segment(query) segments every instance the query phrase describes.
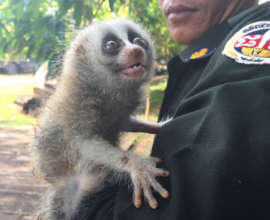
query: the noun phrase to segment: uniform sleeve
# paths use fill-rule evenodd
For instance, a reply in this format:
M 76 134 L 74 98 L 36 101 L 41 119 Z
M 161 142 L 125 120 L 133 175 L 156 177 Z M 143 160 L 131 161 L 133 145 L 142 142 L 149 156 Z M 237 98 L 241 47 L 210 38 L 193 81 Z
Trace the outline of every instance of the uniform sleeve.
M 116 220 L 132 219 L 149 220 L 163 219 L 176 220 L 199 220 L 270 219 L 269 205 L 270 201 L 270 66 L 251 66 L 236 64 L 225 68 L 222 63 L 220 67 L 213 65 L 212 69 L 216 69 L 214 74 L 207 75 L 200 82 L 181 103 L 173 120 L 164 126 L 156 138 L 153 150 L 153 155 L 164 159 L 166 168 L 172 173 L 168 180 L 161 179 L 160 181 L 170 192 L 170 198 L 166 200 L 159 198 L 160 205 L 158 210 L 153 211 L 145 205 L 140 209 L 133 208 L 130 194 L 124 189 L 118 193 L 115 216 Z

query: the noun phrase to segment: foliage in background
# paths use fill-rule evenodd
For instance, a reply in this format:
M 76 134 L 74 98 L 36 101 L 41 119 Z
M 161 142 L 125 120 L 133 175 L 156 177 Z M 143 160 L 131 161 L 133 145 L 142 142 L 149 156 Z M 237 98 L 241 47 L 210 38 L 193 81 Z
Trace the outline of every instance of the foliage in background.
M 179 45 L 175 44 L 170 37 L 156 0 L 138 0 L 134 1 L 130 0 L 0 0 L 0 57 L 9 60 L 20 58 L 29 58 L 39 63 L 48 59 L 52 59 L 62 53 L 67 43 L 70 39 L 75 30 L 90 23 L 95 20 L 102 20 L 107 18 L 120 17 L 130 18 L 136 22 L 143 24 L 147 30 L 151 33 L 156 44 L 159 56 L 159 60 L 163 59 L 167 60 L 180 49 Z
M 138 1 L 128 0 L 129 6 L 128 8 L 129 12 L 129 16 L 135 21 L 144 25 L 147 31 L 149 31 L 151 34 L 158 52 L 158 60 L 167 60 L 174 55 L 179 52 L 179 50 L 183 48 L 183 46 L 181 47 L 173 41 L 170 35 L 166 24 L 160 9 L 158 5 L 158 1 L 156 0 L 142 1 Z

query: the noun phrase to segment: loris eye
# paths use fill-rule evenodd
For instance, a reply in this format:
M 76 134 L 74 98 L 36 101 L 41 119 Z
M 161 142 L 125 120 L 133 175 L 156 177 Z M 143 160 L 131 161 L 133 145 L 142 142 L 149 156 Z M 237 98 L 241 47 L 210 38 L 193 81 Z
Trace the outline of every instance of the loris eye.
M 144 48 L 144 49 L 148 49 L 148 43 L 146 42 L 147 41 L 140 37 L 135 37 L 132 41 L 133 43 L 138 45 Z
M 109 40 L 105 42 L 104 47 L 105 50 L 110 53 L 114 53 L 117 52 L 121 45 L 120 42 L 113 40 Z

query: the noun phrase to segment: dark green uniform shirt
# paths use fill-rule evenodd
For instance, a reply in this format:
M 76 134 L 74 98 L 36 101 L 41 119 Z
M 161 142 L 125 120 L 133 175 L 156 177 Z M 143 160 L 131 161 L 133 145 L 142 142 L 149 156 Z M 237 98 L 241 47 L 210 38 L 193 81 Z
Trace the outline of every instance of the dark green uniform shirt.
M 152 211 L 146 203 L 140 210 L 133 207 L 132 200 L 132 191 L 124 187 L 109 190 L 106 194 L 108 201 L 99 203 L 103 214 L 92 215 L 93 211 L 84 211 L 80 216 L 87 217 L 77 219 L 99 220 L 103 219 L 126 220 L 248 220 L 270 220 L 270 65 L 265 63 L 270 58 L 266 29 L 270 27 L 262 22 L 270 22 L 270 2 L 243 12 L 214 28 L 208 32 L 196 42 L 170 61 L 168 65 L 169 79 L 159 119 L 170 117 L 174 118 L 162 128 L 155 141 L 152 155 L 162 158 L 165 162 L 165 168 L 170 171 L 171 177 L 159 180 L 170 193 L 170 198 L 166 200 L 156 195 L 159 201 L 159 208 Z M 236 52 L 229 51 L 232 57 L 223 54 L 224 48 L 231 42 Z M 252 27 L 237 35 L 241 29 L 255 22 L 259 22 L 252 33 Z M 240 57 L 241 54 L 250 55 L 250 59 L 245 56 Z M 264 50 L 257 51 L 257 49 L 263 46 Z
M 270 21 L 270 3 L 250 9 L 234 17 L 210 31 L 180 54 L 172 59 L 168 64 L 169 78 L 167 89 L 161 111 L 160 118 L 173 117 L 173 120 L 163 127 L 156 138 L 152 154 L 165 160 L 166 168 L 172 173 L 168 180 L 161 179 L 162 184 L 170 190 L 170 199 L 166 200 L 159 198 L 160 206 L 157 210 L 151 210 L 146 203 L 142 209 L 135 209 L 132 204 L 131 195 L 123 190 L 119 194 L 115 216 L 117 220 L 159 220 L 225 220 L 270 219 L 270 64 L 241 64 L 226 56 L 222 55 L 225 46 L 240 29 L 249 24 L 259 21 Z M 189 59 L 198 52 L 203 54 L 197 54 L 198 59 Z

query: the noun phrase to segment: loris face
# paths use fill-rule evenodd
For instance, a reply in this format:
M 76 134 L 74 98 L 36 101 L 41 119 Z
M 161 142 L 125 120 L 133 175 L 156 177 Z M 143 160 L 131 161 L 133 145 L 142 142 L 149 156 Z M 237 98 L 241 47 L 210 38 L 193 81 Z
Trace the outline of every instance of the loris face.
M 105 84 L 107 80 L 111 83 L 119 83 L 119 86 L 124 83 L 142 83 L 148 80 L 151 76 L 153 72 L 154 60 L 154 50 L 153 45 L 148 34 L 137 25 L 129 21 L 121 19 L 111 20 L 93 24 L 81 31 L 75 40 L 73 44 L 74 51 L 78 60 L 78 67 L 82 69 L 84 67 L 86 71 L 82 74 L 87 74 L 93 80 L 102 80 Z

